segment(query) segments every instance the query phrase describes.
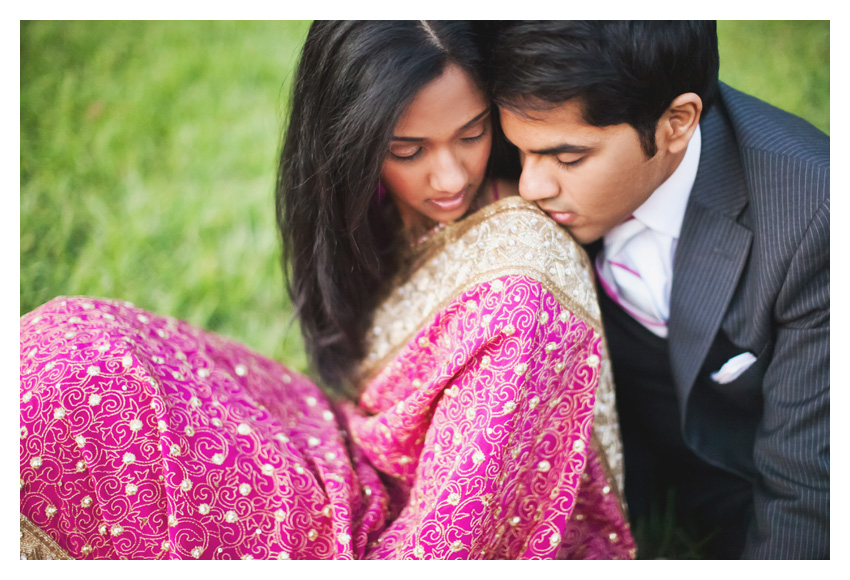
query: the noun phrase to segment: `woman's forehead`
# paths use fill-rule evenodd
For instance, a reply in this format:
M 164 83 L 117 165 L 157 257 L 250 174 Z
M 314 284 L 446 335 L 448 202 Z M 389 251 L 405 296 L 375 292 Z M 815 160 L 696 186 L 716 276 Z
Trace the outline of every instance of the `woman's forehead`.
M 457 65 L 449 65 L 440 76 L 423 87 L 403 113 L 393 133 L 395 137 L 424 138 L 457 132 L 490 107 L 485 96 L 470 76 Z

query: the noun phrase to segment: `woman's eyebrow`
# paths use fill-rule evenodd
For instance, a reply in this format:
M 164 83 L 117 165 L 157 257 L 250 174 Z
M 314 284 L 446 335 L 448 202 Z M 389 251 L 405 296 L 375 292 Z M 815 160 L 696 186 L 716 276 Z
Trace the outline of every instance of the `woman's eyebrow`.
M 457 132 L 461 132 L 471 127 L 484 118 L 491 110 L 487 108 L 460 127 Z M 391 141 L 412 142 L 420 142 L 425 141 L 425 138 L 419 137 L 395 136 L 394 134 Z
M 486 116 L 490 112 L 490 108 L 487 108 L 462 126 L 459 130 L 460 131 L 467 129 L 475 124 Z

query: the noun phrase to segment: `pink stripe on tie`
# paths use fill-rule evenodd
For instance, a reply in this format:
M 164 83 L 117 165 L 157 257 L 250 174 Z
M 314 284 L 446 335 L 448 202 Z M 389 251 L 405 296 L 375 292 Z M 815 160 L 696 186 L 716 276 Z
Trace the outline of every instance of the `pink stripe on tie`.
M 609 264 L 613 265 L 611 266 L 616 266 L 627 271 L 632 274 L 641 279 L 642 279 L 642 276 L 636 271 L 621 263 L 609 260 Z
M 636 311 L 627 304 L 620 300 L 618 292 L 607 283 L 601 274 L 600 269 L 597 263 L 593 263 L 597 273 L 597 279 L 605 292 L 613 301 L 627 312 L 636 320 L 642 323 L 658 327 L 666 327 L 668 323 L 649 319 L 643 316 L 641 312 Z

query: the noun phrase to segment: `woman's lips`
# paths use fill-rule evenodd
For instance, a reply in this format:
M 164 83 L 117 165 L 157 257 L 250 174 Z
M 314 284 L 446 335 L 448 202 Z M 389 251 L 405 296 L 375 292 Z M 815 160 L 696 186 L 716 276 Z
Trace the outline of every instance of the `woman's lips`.
M 547 212 L 553 220 L 563 225 L 571 225 L 576 218 L 576 214 L 572 212 L 561 212 L 547 211 Z
M 429 199 L 428 201 L 444 211 L 450 211 L 461 207 L 464 202 L 466 190 L 466 189 L 450 197 L 434 198 Z

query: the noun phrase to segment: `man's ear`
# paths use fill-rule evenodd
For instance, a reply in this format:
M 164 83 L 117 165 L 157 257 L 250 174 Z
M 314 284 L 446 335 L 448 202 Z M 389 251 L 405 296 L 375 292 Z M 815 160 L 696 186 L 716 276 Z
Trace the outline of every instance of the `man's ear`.
M 702 100 L 697 94 L 690 92 L 677 96 L 662 116 L 658 124 L 657 140 L 660 149 L 665 147 L 671 155 L 681 153 L 686 149 L 689 142 L 698 125 L 702 110 Z

